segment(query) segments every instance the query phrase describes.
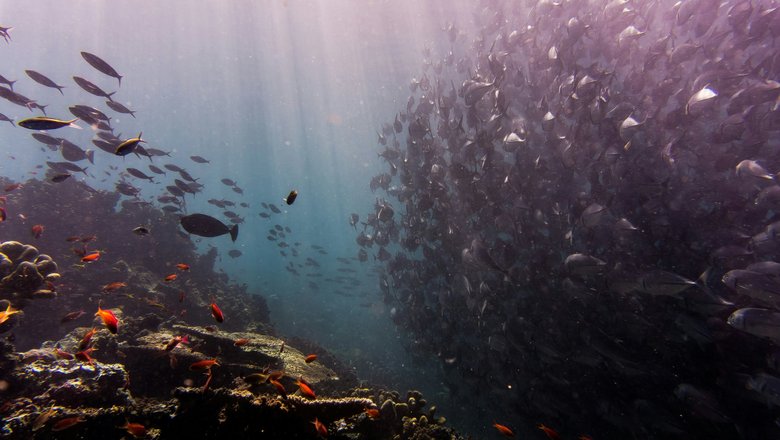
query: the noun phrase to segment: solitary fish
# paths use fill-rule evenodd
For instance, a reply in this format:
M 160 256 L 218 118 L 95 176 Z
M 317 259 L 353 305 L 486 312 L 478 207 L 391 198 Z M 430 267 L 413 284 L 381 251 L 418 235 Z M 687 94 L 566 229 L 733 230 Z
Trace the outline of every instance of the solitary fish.
M 181 218 L 181 225 L 186 231 L 192 234 L 205 237 L 215 237 L 230 233 L 232 241 L 236 241 L 238 234 L 238 227 L 237 223 L 230 228 L 219 220 L 204 214 L 193 214 Z
M 32 130 L 51 130 L 69 126 L 76 128 L 81 128 L 74 124 L 74 122 L 79 119 L 66 120 L 39 116 L 37 117 L 31 117 L 18 122 L 17 125 Z
M 200 156 L 190 156 L 190 159 L 197 163 L 205 164 L 206 163 L 210 163 L 210 161 Z
M 25 73 L 32 79 L 38 83 L 47 87 L 56 88 L 60 93 L 64 95 L 62 91 L 63 86 L 58 85 L 53 81 L 44 75 L 40 73 L 33 70 L 25 70 Z
M 285 201 L 287 205 L 292 205 L 295 201 L 298 195 L 298 194 L 297 190 L 292 190 L 288 195 Z
M 119 85 L 121 87 L 121 80 L 123 76 L 118 74 L 115 69 L 99 57 L 93 54 L 86 52 L 82 51 L 81 54 L 84 59 L 93 67 L 102 73 L 115 78 L 118 79 Z

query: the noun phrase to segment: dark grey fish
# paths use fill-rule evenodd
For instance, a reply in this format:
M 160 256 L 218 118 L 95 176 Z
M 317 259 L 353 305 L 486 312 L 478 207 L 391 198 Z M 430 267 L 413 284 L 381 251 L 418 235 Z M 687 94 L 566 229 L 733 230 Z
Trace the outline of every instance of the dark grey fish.
M 82 51 L 81 54 L 84 59 L 93 67 L 102 73 L 115 78 L 118 79 L 119 85 L 121 87 L 121 82 L 122 76 L 117 73 L 115 69 L 99 57 L 95 55 L 88 52 Z
M 110 121 L 110 118 L 104 113 L 96 108 L 84 105 L 75 105 L 68 108 L 76 116 L 80 118 L 83 115 L 87 115 L 96 120 Z
M 44 75 L 36 71 L 32 70 L 25 70 L 25 73 L 32 79 L 38 83 L 47 87 L 56 88 L 60 93 L 64 95 L 62 90 L 65 86 L 58 85 L 53 81 Z
M 237 186 L 232 187 L 232 189 L 233 191 L 239 194 L 243 194 L 243 189 Z
M 220 179 L 222 183 L 228 186 L 235 186 L 236 184 L 237 183 L 232 180 L 227 178 Z
M 182 169 L 182 170 L 179 171 L 179 175 L 183 178 L 182 179 L 186 180 L 190 182 L 197 182 L 197 179 L 193 178 L 188 172 Z
M 196 156 L 190 156 L 190 159 L 197 163 L 205 164 L 206 163 L 210 163 L 210 161 L 200 156 L 194 155 Z
M 228 255 L 232 258 L 237 258 L 241 256 L 242 254 L 243 253 L 239 250 L 233 249 L 228 252 Z
M 38 141 L 47 145 L 54 146 L 59 146 L 62 140 L 61 138 L 56 138 L 50 135 L 43 133 L 32 133 L 31 136 Z
M 271 203 L 268 204 L 270 210 L 275 213 L 278 214 L 282 213 L 280 212 L 282 211 L 273 204 Z
M 185 193 L 180 189 L 177 186 L 171 185 L 165 187 L 168 191 L 168 192 L 178 197 L 184 197 Z
M 13 84 L 18 81 L 15 81 L 17 80 L 11 81 L 9 80 L 2 75 L 0 75 L 0 83 L 8 85 L 8 86 L 12 91 L 13 89 Z
M 99 87 L 91 82 L 83 78 L 77 76 L 73 76 L 73 80 L 84 90 L 93 95 L 106 98 L 112 100 L 111 96 L 117 92 L 108 93 L 104 91 Z
M 109 142 L 104 140 L 98 139 L 93 139 L 92 141 L 93 145 L 106 152 L 110 154 L 115 154 L 116 149 L 120 142 Z
M 166 156 L 170 157 L 171 156 L 170 152 L 168 152 L 155 148 L 147 148 L 146 150 L 150 155 L 155 156 Z
M 111 100 L 107 100 L 109 101 L 106 101 L 106 105 L 113 110 L 119 113 L 128 114 L 135 118 L 134 113 L 136 113 L 120 103 Z
M 183 169 L 173 164 L 165 164 L 164 167 L 170 171 L 181 173 L 180 172 L 184 170 Z
M 12 126 L 15 126 L 14 122 L 8 117 L 5 115 L 1 113 L 0 114 L 0 121 L 5 121 L 9 122 Z
M 0 97 L 4 98 L 10 102 L 20 106 L 25 107 L 32 110 L 35 101 L 4 87 L 0 87 Z
M 59 183 L 64 181 L 70 177 L 71 177 L 71 173 L 58 173 L 60 174 L 56 174 L 49 179 L 53 182 L 58 183 Z
M 214 237 L 226 234 L 230 234 L 232 241 L 237 239 L 239 229 L 237 224 L 230 228 L 219 220 L 204 214 L 194 214 L 182 217 L 180 221 L 183 228 L 189 233 L 205 237 Z
M 46 163 L 49 167 L 57 172 L 61 173 L 72 172 L 81 172 L 86 175 L 87 168 L 82 168 L 70 162 L 53 162 L 47 161 Z
M 151 164 L 147 166 L 151 171 L 157 174 L 166 175 L 165 171 L 162 170 L 156 166 Z
M 151 177 L 147 175 L 141 171 L 135 168 L 129 167 L 130 168 L 126 168 L 126 170 L 131 176 L 139 178 L 148 180 L 152 183 L 155 183 L 152 177 Z

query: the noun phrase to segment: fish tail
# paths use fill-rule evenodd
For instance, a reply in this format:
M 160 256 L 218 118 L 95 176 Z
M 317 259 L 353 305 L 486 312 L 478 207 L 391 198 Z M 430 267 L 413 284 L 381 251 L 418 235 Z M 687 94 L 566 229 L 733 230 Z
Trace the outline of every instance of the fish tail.
M 239 230 L 239 228 L 238 224 L 236 224 L 230 229 L 230 233 L 232 241 L 235 242 L 237 238 Z
M 112 96 L 117 92 L 115 91 L 116 92 L 108 93 L 106 96 L 106 97 L 108 100 L 113 102 Z
M 123 76 L 122 75 L 118 75 L 117 80 L 118 78 L 119 87 L 121 87 L 121 80 Z
M 66 86 L 58 86 L 56 87 L 60 93 L 64 96 L 64 92 L 61 90 Z

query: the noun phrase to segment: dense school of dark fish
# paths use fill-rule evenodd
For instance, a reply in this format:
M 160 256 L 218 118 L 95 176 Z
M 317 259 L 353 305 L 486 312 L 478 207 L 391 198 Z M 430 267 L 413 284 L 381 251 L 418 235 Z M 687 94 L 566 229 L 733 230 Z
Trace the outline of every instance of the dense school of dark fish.
M 408 105 L 378 131 L 379 154 L 389 170 L 371 179 L 370 187 L 379 197 L 368 216 L 351 215 L 361 262 L 371 253 L 383 269 L 379 288 L 395 322 L 413 338 L 412 349 L 438 355 L 453 397 L 520 427 L 545 422 L 570 438 L 584 432 L 596 438 L 780 438 L 780 216 L 780 82 L 780 5 L 770 0 L 595 1 L 553 0 L 511 2 L 480 0 L 474 13 L 477 35 L 467 35 L 453 24 L 443 29 L 452 47 L 442 53 L 425 49 L 421 74 L 411 81 Z

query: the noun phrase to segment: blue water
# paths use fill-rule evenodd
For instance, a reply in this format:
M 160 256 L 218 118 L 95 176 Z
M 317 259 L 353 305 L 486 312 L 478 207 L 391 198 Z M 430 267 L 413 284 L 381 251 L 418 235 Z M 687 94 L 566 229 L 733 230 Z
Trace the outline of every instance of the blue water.
M 367 186 L 372 176 L 385 170 L 378 157 L 377 131 L 406 105 L 411 78 L 420 76 L 423 49 L 446 50 L 442 29 L 449 21 L 467 27 L 471 6 L 453 7 L 451 1 L 220 1 L 117 1 L 110 2 L 8 1 L 0 3 L 0 24 L 14 26 L 11 45 L 0 42 L 0 74 L 16 82 L 14 90 L 45 105 L 50 116 L 69 119 L 68 105 L 81 104 L 97 107 L 114 117 L 112 123 L 125 138 L 142 132 L 150 147 L 171 151 L 172 158 L 154 159 L 157 166 L 170 162 L 185 168 L 205 186 L 203 193 L 186 197 L 188 212 L 204 212 L 223 219 L 220 209 L 206 203 L 210 198 L 249 202 L 250 208 L 228 207 L 246 219 L 235 245 L 226 236 L 199 242 L 203 251 L 215 245 L 221 253 L 216 268 L 268 299 L 273 323 L 281 335 L 310 338 L 354 366 L 360 378 L 395 380 L 391 387 L 420 389 L 433 402 L 446 407 L 448 398 L 434 367 L 413 363 L 381 302 L 373 263 L 342 265 L 336 257 L 353 258 L 357 255 L 356 234 L 348 222 L 349 214 L 370 212 L 376 197 Z M 30 137 L 29 132 L 2 123 L 0 174 L 20 180 L 42 172 L 36 166 L 48 160 L 63 160 Z M 318 281 L 319 291 L 308 287 L 313 278 L 293 276 L 284 269 L 290 259 L 280 256 L 275 242 L 266 241 L 267 230 L 277 223 L 292 228 L 286 242 L 302 242 L 300 261 L 310 256 L 320 262 L 323 277 L 345 275 L 358 279 L 356 286 Z M 123 160 L 97 150 L 89 177 L 74 175 L 95 188 L 112 190 L 119 174 L 110 165 L 148 170 L 149 160 L 130 155 Z M 111 112 L 100 98 L 85 93 L 70 78 L 75 75 L 85 77 L 108 92 L 118 91 L 113 99 L 138 112 L 136 118 Z M 98 54 L 124 76 L 121 83 L 96 71 L 80 57 L 80 50 Z M 283 198 L 295 187 L 300 194 L 295 204 L 269 220 L 258 217 L 263 200 L 283 207 Z M 150 202 L 173 183 L 174 172 L 152 184 L 130 179 Z M 56 133 L 84 148 L 91 148 L 92 129 L 66 129 Z M 63 94 L 37 84 L 24 74 L 25 68 L 39 71 L 66 88 Z M 1 112 L 15 120 L 37 114 L 4 101 Z M 243 198 L 218 181 L 233 178 L 244 191 Z M 189 155 L 201 155 L 212 162 L 204 165 L 190 161 Z M 244 255 L 234 260 L 226 255 L 230 249 L 239 249 Z M 377 367 L 395 372 L 390 376 L 375 377 Z M 315 243 L 329 252 L 322 256 L 309 248 Z M 338 273 L 339 267 L 357 268 L 357 273 Z

